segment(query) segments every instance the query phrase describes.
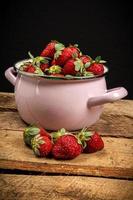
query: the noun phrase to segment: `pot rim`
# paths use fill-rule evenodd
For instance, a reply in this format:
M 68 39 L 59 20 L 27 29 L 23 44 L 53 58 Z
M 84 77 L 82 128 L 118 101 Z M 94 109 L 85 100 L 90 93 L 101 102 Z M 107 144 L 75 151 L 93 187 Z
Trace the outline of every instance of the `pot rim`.
M 14 63 L 13 67 L 16 72 L 22 75 L 30 77 L 38 77 L 46 79 L 57 80 L 90 80 L 99 78 L 105 76 L 108 72 L 109 71 L 108 67 L 104 65 L 104 73 L 101 75 L 95 75 L 94 77 L 86 76 L 79 77 L 77 76 L 73 76 L 67 77 L 69 76 L 65 77 L 67 76 L 63 77 L 58 77 L 50 75 L 40 75 L 33 73 L 26 72 L 19 70 L 20 64 L 23 62 L 32 61 L 32 59 L 22 59 L 24 60 L 20 60 Z

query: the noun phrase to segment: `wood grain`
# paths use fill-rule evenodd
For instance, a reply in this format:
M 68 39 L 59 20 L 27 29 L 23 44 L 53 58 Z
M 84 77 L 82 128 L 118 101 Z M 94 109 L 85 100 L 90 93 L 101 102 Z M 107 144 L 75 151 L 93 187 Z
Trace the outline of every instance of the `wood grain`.
M 0 111 L 1 111 L 5 110 L 3 111 L 8 110 L 16 111 L 16 107 L 14 93 L 4 93 L 0 92 Z
M 124 118 L 121 116 L 122 117 L 118 116 L 122 119 L 123 118 L 123 122 L 122 122 L 119 124 L 117 124 L 117 120 L 116 119 L 115 125 L 115 127 L 113 123 L 112 123 L 108 121 L 104 120 L 101 117 L 100 119 L 96 124 L 90 127 L 89 126 L 89 130 L 97 131 L 103 136 L 123 137 L 128 138 L 133 138 L 133 127 L 132 123 L 133 123 L 131 119 L 131 123 L 127 122 L 127 123 L 124 122 Z M 24 129 L 27 125 L 20 117 L 18 113 L 18 112 L 7 111 L 5 112 L 0 112 L 0 130 L 24 130 Z M 115 116 L 114 117 L 115 119 Z M 119 120 L 120 122 L 120 119 Z
M 0 130 L 24 130 L 24 129 L 27 125 L 20 117 L 18 113 L 19 112 L 14 112 L 9 111 L 5 112 L 0 112 Z
M 101 151 L 91 154 L 82 154 L 76 158 L 72 160 L 64 161 L 59 161 L 54 159 L 42 158 L 36 158 L 32 150 L 25 146 L 22 135 L 22 131 L 7 131 L 3 130 L 0 134 L 0 144 L 2 151 L 0 151 L 0 168 L 7 169 L 16 169 L 32 171 L 39 171 L 47 173 L 60 173 L 67 174 L 86 175 L 97 176 L 110 177 L 125 178 L 129 178 L 129 179 L 133 178 L 133 139 L 121 138 L 116 138 L 104 137 L 103 139 L 105 144 L 105 148 Z
M 109 103 L 104 105 L 104 109 L 102 114 L 100 118 L 97 123 L 96 122 L 93 126 L 89 127 L 90 130 L 94 130 L 99 131 L 102 135 L 109 136 L 122 137 L 126 137 L 133 138 L 133 101 L 129 100 L 120 100 L 120 101 L 113 103 Z M 27 125 L 21 119 L 17 111 L 15 103 L 14 94 L 12 93 L 0 93 L 0 130 L 22 130 Z
M 133 182 L 126 179 L 133 179 L 133 101 L 129 100 L 121 100 L 114 103 L 104 105 L 104 109 L 99 121 L 88 129 L 99 131 L 102 136 L 107 136 L 103 138 L 106 147 L 101 151 L 91 154 L 82 154 L 73 160 L 63 161 L 59 161 L 52 158 L 37 158 L 33 153 L 33 151 L 24 144 L 22 134 L 24 129 L 27 125 L 20 117 L 17 111 L 14 95 L 13 93 L 0 93 L 0 169 L 7 169 L 11 172 L 12 169 L 16 169 L 13 173 L 19 173 L 22 169 L 21 173 L 25 171 L 28 175 L 18 175 L 0 174 L 0 200 L 37 200 L 47 200 L 51 199 L 56 200 L 121 200 L 133 200 Z M 32 175 L 39 171 L 44 175 Z
M 129 137 L 133 137 L 133 101 L 129 100 L 121 100 L 113 103 L 109 103 L 104 105 L 104 109 L 102 114 L 100 118 L 97 123 L 90 127 L 90 129 L 95 130 L 97 130 L 103 132 L 107 132 L 108 134 L 112 133 L 117 136 L 119 137 L 120 136 L 128 135 Z
M 35 176 L 27 175 L 29 176 L 23 175 L 10 175 L 2 174 L 0 177 L 1 178 L 0 183 L 1 189 L 0 194 L 1 192 L 1 200 L 37 200 L 35 199 L 41 200 L 45 199 L 46 200 L 99 200 L 133 200 L 133 182 L 125 180 L 119 180 L 100 178 L 87 177 L 67 176 Z

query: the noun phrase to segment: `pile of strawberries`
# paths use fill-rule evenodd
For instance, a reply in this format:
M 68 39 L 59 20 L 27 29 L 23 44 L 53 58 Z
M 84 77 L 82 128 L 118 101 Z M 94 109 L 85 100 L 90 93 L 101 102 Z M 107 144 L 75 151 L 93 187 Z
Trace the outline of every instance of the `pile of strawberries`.
M 40 75 L 46 75 L 65 78 L 66 77 L 74 77 L 72 76 L 80 77 L 84 77 L 82 76 L 89 77 L 93 77 L 97 75 L 102 75 L 104 72 L 105 67 L 104 66 L 105 61 L 101 59 L 101 56 L 97 56 L 94 60 L 88 55 L 84 55 L 80 50 L 76 44 L 74 45 L 70 45 L 66 47 L 62 43 L 55 41 L 51 41 L 51 42 L 47 44 L 43 51 L 41 52 L 39 56 L 35 57 L 29 52 L 29 55 L 31 59 L 31 61 L 25 62 L 20 66 L 20 70 L 31 73 L 34 73 Z
M 40 128 L 35 126 L 29 126 L 24 130 L 23 135 L 24 140 L 25 144 L 29 146 L 33 151 L 36 156 L 41 157 L 52 157 L 56 159 L 65 159 L 63 160 L 73 159 L 82 153 L 90 153 L 98 151 L 104 148 L 104 143 L 102 139 L 98 133 L 96 132 L 91 132 L 86 130 L 88 129 L 83 129 L 75 135 L 70 132 L 67 131 L 63 128 L 59 130 L 56 132 L 48 133 L 44 128 Z

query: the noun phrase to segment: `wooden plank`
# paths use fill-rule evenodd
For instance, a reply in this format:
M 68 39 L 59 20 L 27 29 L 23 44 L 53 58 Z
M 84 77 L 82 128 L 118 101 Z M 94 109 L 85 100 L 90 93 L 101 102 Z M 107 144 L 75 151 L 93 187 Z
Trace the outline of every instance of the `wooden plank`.
M 3 111 L 7 110 L 11 110 L 16 111 L 16 107 L 14 93 L 4 93 L 0 92 L 0 110 L 5 110 Z
M 90 127 L 90 129 L 95 130 L 97 130 L 103 132 L 107 132 L 108 134 L 112 133 L 116 136 L 118 136 L 118 137 L 122 135 L 123 137 L 126 135 L 130 136 L 128 137 L 133 137 L 133 101 L 131 100 L 121 100 L 113 103 L 109 103 L 104 105 L 104 109 L 102 114 L 100 118 L 97 123 Z
M 133 138 L 133 130 L 132 119 L 130 124 L 128 121 L 125 125 L 124 119 L 123 117 L 123 123 L 119 124 L 118 125 L 116 121 L 114 124 L 116 125 L 114 126 L 111 122 L 101 119 L 93 126 L 89 127 L 89 130 L 95 130 L 99 132 L 103 136 L 109 136 L 120 137 Z M 24 129 L 27 125 L 20 117 L 18 113 L 19 112 L 15 112 L 8 111 L 4 112 L 0 112 L 0 130 L 24 130 Z
M 25 146 L 23 140 L 21 131 L 6 131 L 2 130 L 0 134 L 0 144 L 1 148 L 0 155 L 0 168 L 7 169 L 16 169 L 32 171 L 38 171 L 50 173 L 56 173 L 86 175 L 97 176 L 110 177 L 125 178 L 129 178 L 129 179 L 133 178 L 133 139 L 121 138 L 116 138 L 104 137 L 103 139 L 105 144 L 105 148 L 101 151 L 95 153 L 89 154 L 82 154 L 76 158 L 72 160 L 59 161 L 54 159 L 42 158 L 36 158 L 32 150 Z
M 4 112 L 0 112 L 0 130 L 24 130 L 24 129 L 27 125 L 20 117 L 18 113 L 19 112 L 15 112 L 8 111 Z
M 37 200 L 35 199 L 41 200 L 45 199 L 46 200 L 83 200 L 133 200 L 133 182 L 125 180 L 120 180 L 100 178 L 89 177 L 67 176 L 45 176 L 23 175 L 13 175 L 1 174 L 0 178 L 1 192 L 0 190 L 1 196 L 1 200 L 27 200 Z
M 122 100 L 117 102 L 104 105 L 104 109 L 99 121 L 89 128 L 91 130 L 95 130 L 101 132 L 101 135 L 110 136 L 121 137 L 133 137 L 133 101 L 129 100 Z M 1 109 L 0 116 L 0 130 L 5 130 L 3 129 L 10 130 L 22 130 L 26 125 L 20 118 L 18 113 L 17 112 L 13 94 L 11 93 L 0 93 L 0 111 Z

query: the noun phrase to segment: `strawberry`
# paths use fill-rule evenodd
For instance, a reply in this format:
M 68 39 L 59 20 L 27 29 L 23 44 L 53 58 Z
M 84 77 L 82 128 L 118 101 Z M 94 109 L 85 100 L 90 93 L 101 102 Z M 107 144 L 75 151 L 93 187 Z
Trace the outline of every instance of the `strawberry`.
M 36 69 L 32 64 L 26 64 L 24 65 L 20 68 L 21 70 L 26 72 L 33 73 L 37 70 Z
M 56 60 L 54 58 L 51 62 L 51 66 L 54 65 L 56 65 Z
M 52 150 L 52 154 L 55 159 L 72 159 L 76 157 L 82 153 L 83 149 L 81 144 L 77 137 L 73 135 L 68 133 L 68 134 L 63 135 L 58 138 L 54 145 Z
M 106 63 L 106 61 L 101 59 L 101 56 L 97 56 L 94 61 L 93 59 L 90 63 L 86 63 L 85 65 L 86 69 L 86 71 L 91 72 L 95 75 L 102 75 L 104 72 L 104 65 L 102 64 Z
M 37 70 L 36 69 L 34 66 L 30 65 L 31 66 L 28 66 L 27 72 L 32 73 L 33 73 Z
M 28 65 L 24 66 L 26 65 L 21 66 L 20 70 L 30 73 L 38 74 L 38 75 L 42 76 L 43 74 L 43 72 L 40 67 L 36 67 L 36 66 L 29 64 L 31 65 Z
M 78 49 L 78 44 L 73 44 L 75 45 L 69 45 L 70 50 L 71 49 L 73 56 L 78 57 L 80 57 L 82 54 L 79 48 Z
M 98 133 L 96 132 L 91 136 L 90 140 L 86 141 L 87 146 L 85 147 L 84 152 L 86 153 L 90 153 L 98 151 L 104 148 L 104 143 L 102 139 Z
M 20 70 L 23 71 L 31 73 L 37 74 L 41 76 L 45 74 L 42 72 L 46 70 L 45 69 L 49 67 L 49 59 L 47 59 L 43 57 L 39 56 L 35 57 L 29 52 L 28 53 L 29 55 L 32 60 L 32 62 L 27 62 L 23 63 L 20 67 Z
M 46 136 L 42 136 L 39 134 L 37 134 L 31 141 L 31 145 L 35 155 L 39 157 L 45 157 L 49 155 L 52 149 L 52 141 Z
M 58 131 L 54 132 L 51 133 L 53 142 L 55 143 L 59 138 L 60 137 L 68 133 L 64 128 L 59 129 Z
M 86 67 L 86 71 L 92 72 L 94 75 L 102 75 L 104 72 L 104 67 L 102 63 L 92 63 L 87 69 Z
M 82 61 L 78 58 L 74 59 L 69 59 L 66 63 L 63 68 L 63 74 L 66 75 L 76 75 L 78 72 L 82 74 L 83 70 L 83 65 Z
M 90 153 L 98 151 L 104 148 L 104 143 L 100 135 L 98 134 L 100 133 L 94 132 L 94 133 L 87 131 L 86 131 L 83 129 L 78 135 L 78 137 L 82 143 L 84 148 L 83 152 L 88 153 Z
M 23 138 L 26 145 L 31 146 L 31 139 L 38 134 L 42 135 L 40 136 L 45 136 L 49 138 L 50 140 L 51 138 L 50 134 L 45 130 L 46 129 L 36 127 L 34 126 L 30 126 L 26 128 L 25 129 L 23 133 Z
M 77 58 L 75 57 L 79 57 L 80 52 L 78 48 L 75 46 L 70 46 L 63 49 L 63 50 L 59 52 L 57 51 L 54 56 L 56 61 L 56 64 L 60 65 L 61 66 L 62 66 L 70 59 L 74 57 Z
M 93 59 L 89 56 L 87 55 L 83 55 L 79 58 L 82 60 L 83 64 L 85 64 L 91 61 Z
M 53 74 L 51 75 L 55 74 L 59 74 L 62 73 L 62 68 L 58 65 L 54 65 L 50 67 L 49 68 L 46 72 L 49 74 Z
M 45 63 L 47 64 L 43 63 L 39 65 L 41 66 L 40 67 L 43 72 L 45 72 L 45 69 L 49 68 L 49 64 Z
M 53 58 L 54 57 L 54 53 L 57 51 L 61 51 L 64 47 L 64 45 L 56 41 L 50 41 L 52 42 L 48 43 L 44 50 L 42 51 L 40 55 L 43 57 L 48 57 Z

